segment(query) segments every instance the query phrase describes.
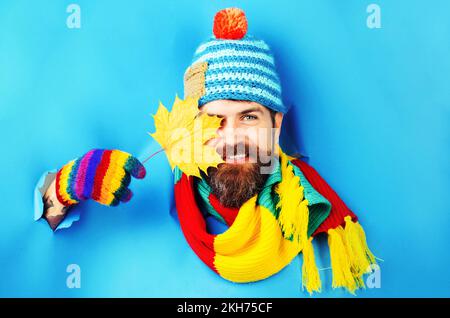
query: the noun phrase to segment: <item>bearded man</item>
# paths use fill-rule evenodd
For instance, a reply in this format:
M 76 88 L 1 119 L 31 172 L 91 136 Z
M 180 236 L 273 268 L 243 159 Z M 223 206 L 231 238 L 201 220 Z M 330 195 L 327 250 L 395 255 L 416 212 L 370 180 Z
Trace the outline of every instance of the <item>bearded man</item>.
M 321 291 L 321 282 L 314 255 L 312 239 L 319 234 L 328 235 L 334 287 L 345 287 L 351 292 L 364 285 L 362 277 L 376 261 L 367 246 L 364 232 L 355 215 L 312 167 L 299 158 L 286 155 L 278 144 L 284 115 L 288 110 L 282 101 L 280 81 L 271 50 L 265 42 L 247 34 L 247 21 L 243 11 L 234 7 L 217 12 L 215 18 L 212 37 L 197 48 L 191 65 L 187 68 L 184 80 L 185 98 L 196 98 L 200 112 L 221 117 L 221 124 L 216 137 L 208 141 L 208 145 L 215 148 L 225 162 L 211 168 L 200 178 L 186 175 L 178 167 L 174 168 L 174 187 L 177 215 L 187 242 L 203 262 L 222 277 L 234 282 L 249 282 L 261 280 L 275 274 L 292 261 L 299 253 L 303 252 L 302 283 L 308 292 Z M 136 158 L 125 152 L 117 150 L 94 149 L 67 164 L 55 173 L 47 173 L 40 186 L 44 207 L 36 214 L 36 219 L 44 217 L 54 230 L 71 225 L 69 208 L 85 200 L 92 199 L 100 203 L 113 206 L 129 200 L 133 194 L 128 188 L 132 176 L 143 179 L 146 169 Z M 218 234 L 209 233 L 205 217 L 212 217 L 226 226 L 226 230 Z

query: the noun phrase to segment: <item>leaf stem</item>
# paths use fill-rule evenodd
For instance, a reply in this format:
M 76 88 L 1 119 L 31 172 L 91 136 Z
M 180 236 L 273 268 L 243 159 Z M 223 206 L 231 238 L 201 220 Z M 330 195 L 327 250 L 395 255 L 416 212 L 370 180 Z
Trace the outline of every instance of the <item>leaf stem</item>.
M 144 164 L 150 159 L 157 154 L 165 150 L 166 149 L 162 148 L 152 154 L 144 160 L 143 159 L 142 164 Z

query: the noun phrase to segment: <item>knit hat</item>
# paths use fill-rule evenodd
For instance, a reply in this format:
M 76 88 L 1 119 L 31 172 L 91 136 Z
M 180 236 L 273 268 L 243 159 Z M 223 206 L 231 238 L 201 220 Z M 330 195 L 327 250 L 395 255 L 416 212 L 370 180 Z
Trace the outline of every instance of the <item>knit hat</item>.
M 273 55 L 269 47 L 265 42 L 247 34 L 247 20 L 243 11 L 237 8 L 228 8 L 218 12 L 215 16 L 213 30 L 214 35 L 198 47 L 194 55 L 191 66 L 186 70 L 184 78 L 184 96 L 199 98 L 199 107 L 211 101 L 224 99 L 254 101 L 268 108 L 278 112 L 286 113 L 287 109 L 281 100 L 281 87 L 279 77 L 276 71 Z

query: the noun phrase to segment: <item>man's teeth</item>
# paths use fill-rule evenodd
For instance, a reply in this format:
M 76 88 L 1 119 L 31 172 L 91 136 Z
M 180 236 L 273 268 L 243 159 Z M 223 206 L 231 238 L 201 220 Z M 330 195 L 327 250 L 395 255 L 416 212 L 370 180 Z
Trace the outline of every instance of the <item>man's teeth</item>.
M 239 155 L 235 155 L 227 156 L 227 160 L 238 160 L 245 159 L 246 157 L 246 155 L 244 154 L 237 154 Z

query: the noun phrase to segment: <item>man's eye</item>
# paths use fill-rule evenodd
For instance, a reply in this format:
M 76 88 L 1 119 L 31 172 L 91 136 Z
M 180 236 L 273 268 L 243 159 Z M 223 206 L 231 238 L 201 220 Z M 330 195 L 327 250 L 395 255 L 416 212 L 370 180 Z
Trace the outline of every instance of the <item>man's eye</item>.
M 257 117 L 253 115 L 245 115 L 241 118 L 244 120 L 253 120 L 257 119 Z

